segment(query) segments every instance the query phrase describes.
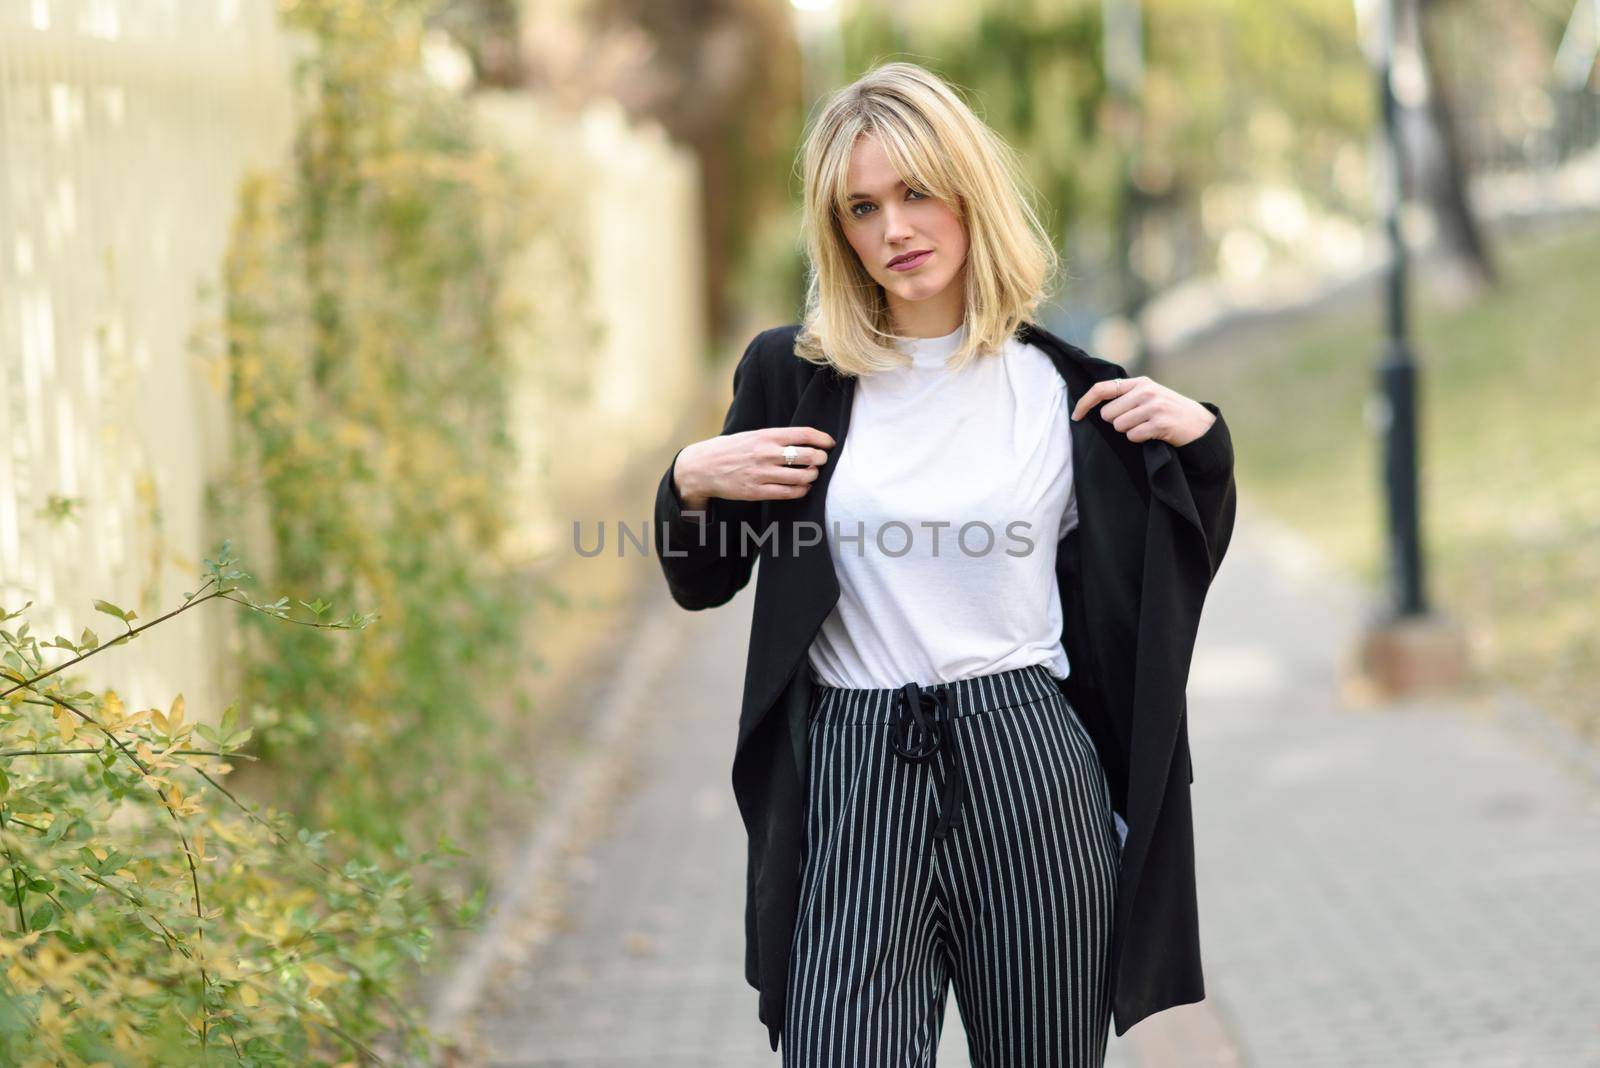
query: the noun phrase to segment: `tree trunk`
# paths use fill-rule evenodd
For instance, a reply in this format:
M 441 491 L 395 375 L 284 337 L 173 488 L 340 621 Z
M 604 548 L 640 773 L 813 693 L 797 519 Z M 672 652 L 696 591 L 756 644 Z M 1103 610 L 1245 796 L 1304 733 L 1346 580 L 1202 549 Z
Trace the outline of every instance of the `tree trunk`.
M 1468 301 L 1496 283 L 1497 275 L 1489 243 L 1468 196 L 1466 162 L 1463 157 L 1450 88 L 1441 75 L 1437 35 L 1428 33 L 1428 9 L 1436 9 L 1441 0 L 1396 0 L 1396 90 L 1400 105 L 1400 131 L 1405 159 L 1406 190 L 1428 203 L 1438 229 L 1439 250 L 1443 253 L 1442 278 L 1447 297 L 1457 301 Z

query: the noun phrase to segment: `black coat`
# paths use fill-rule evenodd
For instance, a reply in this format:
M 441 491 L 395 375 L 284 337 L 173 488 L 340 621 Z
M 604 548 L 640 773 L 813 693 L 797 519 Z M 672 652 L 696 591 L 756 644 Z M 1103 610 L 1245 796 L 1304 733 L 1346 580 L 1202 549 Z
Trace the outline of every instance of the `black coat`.
M 1218 418 L 1201 437 L 1179 448 L 1162 441 L 1131 442 L 1094 408 L 1070 428 L 1079 522 L 1058 544 L 1056 571 L 1062 602 L 1069 677 L 1059 683 L 1096 744 L 1116 807 L 1129 825 L 1121 861 L 1111 953 L 1114 1023 L 1118 1036 L 1150 1013 L 1204 998 L 1199 948 L 1185 687 L 1204 596 L 1230 542 L 1236 507 L 1231 438 L 1217 406 L 1202 402 Z M 758 1014 L 776 1051 L 782 1024 L 790 942 L 797 915 L 811 680 L 806 653 L 839 596 L 838 582 L 824 533 L 826 489 L 846 438 L 855 380 L 793 354 L 797 323 L 762 331 L 749 345 L 736 368 L 723 434 L 775 426 L 811 426 L 830 433 L 836 443 L 808 494 L 793 501 L 710 500 L 704 528 L 681 508 L 670 465 L 658 487 L 653 538 L 670 591 L 678 605 L 697 610 L 723 605 L 747 584 L 757 556 L 761 557 L 731 782 L 748 835 L 745 979 L 760 992 Z M 1069 411 L 1093 382 L 1128 373 L 1029 323 L 1016 336 L 1045 350 L 1068 385 Z M 764 542 L 739 537 L 742 521 L 753 535 L 775 530 Z

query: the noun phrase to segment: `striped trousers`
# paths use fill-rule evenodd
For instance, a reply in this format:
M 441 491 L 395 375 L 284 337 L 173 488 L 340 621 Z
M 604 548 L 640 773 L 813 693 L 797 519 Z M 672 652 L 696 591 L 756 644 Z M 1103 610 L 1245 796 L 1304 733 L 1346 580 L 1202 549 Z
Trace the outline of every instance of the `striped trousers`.
M 1104 1063 L 1110 1020 L 1109 950 L 1120 848 L 1107 781 L 1090 737 L 1044 666 L 1032 665 L 931 687 L 860 689 L 816 685 L 810 713 L 810 756 L 798 919 L 793 938 L 782 1040 L 783 1068 L 917 1068 L 934 1065 L 951 980 L 975 1068 L 1077 1068 Z

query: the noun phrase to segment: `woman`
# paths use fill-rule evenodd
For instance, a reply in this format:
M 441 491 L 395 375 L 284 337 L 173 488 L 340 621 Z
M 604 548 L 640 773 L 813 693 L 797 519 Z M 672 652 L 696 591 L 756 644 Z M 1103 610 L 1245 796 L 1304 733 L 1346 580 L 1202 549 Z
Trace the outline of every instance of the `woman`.
M 976 1065 L 1100 1065 L 1113 1018 L 1118 1035 L 1152 1011 L 1201 999 L 1184 688 L 1201 603 L 1230 538 L 1234 513 L 1231 442 L 1219 410 L 1080 351 L 1031 322 L 1056 263 L 1052 245 L 1026 201 L 1012 154 L 943 81 L 915 64 L 888 63 L 832 96 L 804 143 L 805 227 L 811 270 L 804 322 L 761 332 L 740 359 L 722 435 L 681 448 L 657 489 L 655 542 L 673 598 L 691 610 L 723 605 L 745 585 L 761 556 L 732 782 L 749 836 L 746 979 L 761 993 L 759 1014 L 786 1066 L 932 1064 L 951 981 Z

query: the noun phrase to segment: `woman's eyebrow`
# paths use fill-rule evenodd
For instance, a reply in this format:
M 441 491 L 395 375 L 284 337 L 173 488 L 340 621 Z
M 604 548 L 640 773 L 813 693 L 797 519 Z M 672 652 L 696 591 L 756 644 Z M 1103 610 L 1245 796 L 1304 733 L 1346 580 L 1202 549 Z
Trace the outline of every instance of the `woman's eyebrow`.
M 847 200 L 852 201 L 860 199 L 870 199 L 872 194 L 857 192 L 848 195 Z M 895 183 L 895 187 L 901 187 L 907 185 L 902 178 Z

